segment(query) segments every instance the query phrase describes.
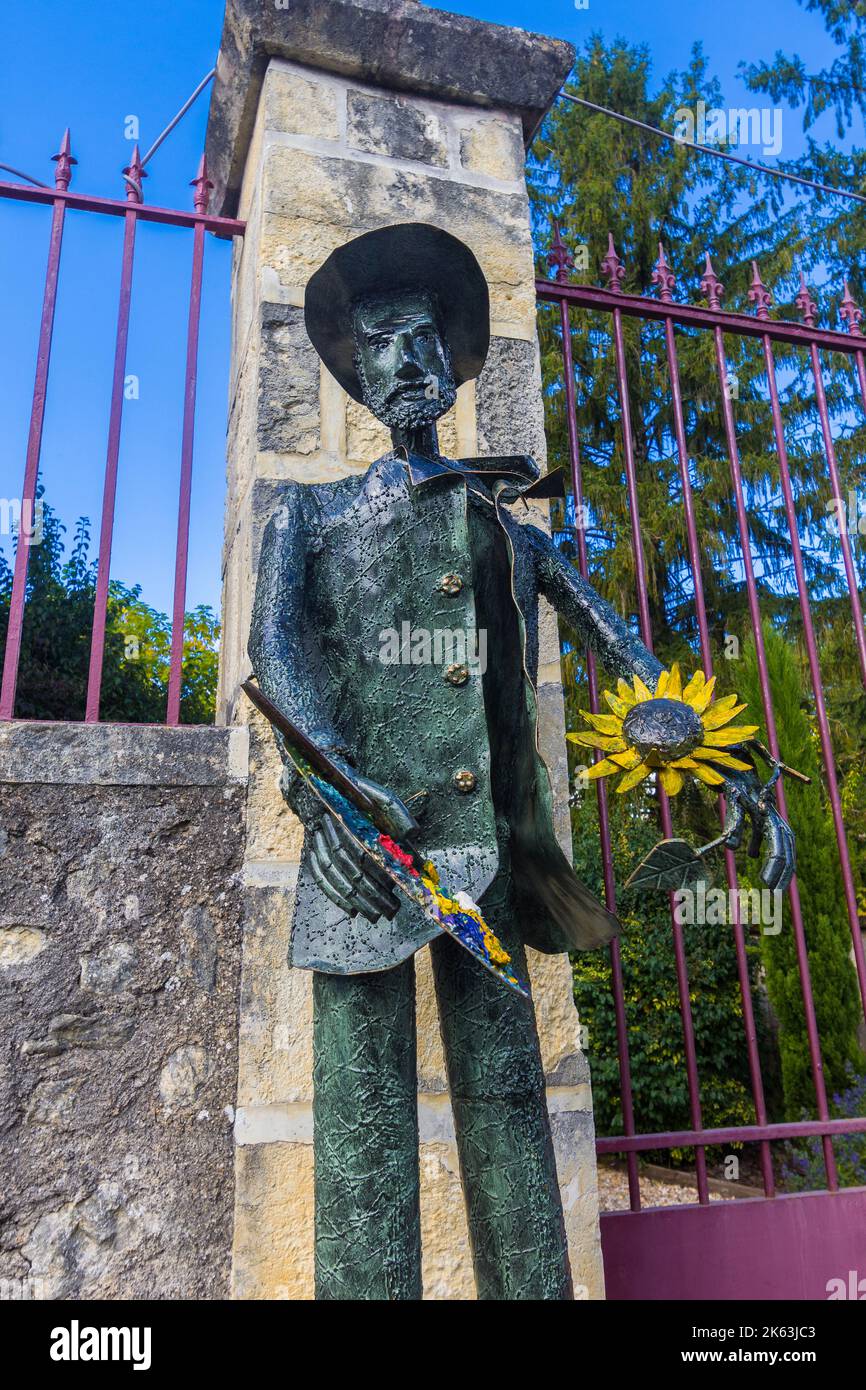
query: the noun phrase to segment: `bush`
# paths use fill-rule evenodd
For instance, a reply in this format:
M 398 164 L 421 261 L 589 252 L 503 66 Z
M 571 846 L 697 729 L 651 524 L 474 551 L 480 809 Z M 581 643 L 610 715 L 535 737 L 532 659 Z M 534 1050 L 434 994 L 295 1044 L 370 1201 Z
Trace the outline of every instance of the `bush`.
M 826 1188 L 826 1180 L 822 1140 L 817 1137 L 787 1145 L 787 1153 L 782 1172 L 787 1189 L 793 1191 L 806 1191 Z M 839 1136 L 832 1140 L 840 1186 L 866 1186 L 866 1133 Z M 853 1067 L 848 1067 L 849 1088 L 832 1097 L 831 1113 L 834 1118 L 858 1118 L 866 1115 L 866 1075 L 857 1075 Z

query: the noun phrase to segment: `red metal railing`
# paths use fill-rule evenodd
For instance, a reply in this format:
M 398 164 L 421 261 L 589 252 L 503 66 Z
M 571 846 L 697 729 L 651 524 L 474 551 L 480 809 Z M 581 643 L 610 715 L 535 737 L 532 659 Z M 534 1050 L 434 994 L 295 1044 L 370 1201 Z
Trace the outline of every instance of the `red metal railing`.
M 768 741 L 775 757 L 779 752 L 732 399 L 729 390 L 725 334 L 759 338 L 763 349 L 782 490 L 816 710 L 826 789 L 831 808 L 859 987 L 866 1015 L 866 962 L 796 513 L 773 354 L 773 341 L 808 347 L 825 452 L 834 496 L 843 497 L 819 352 L 840 351 L 853 360 L 866 410 L 866 338 L 859 327 L 863 316 L 846 287 L 841 311 L 848 333 L 832 332 L 815 325 L 815 306 L 804 283 L 797 298 L 803 324 L 770 319 L 771 297 L 755 267 L 749 295 L 756 317 L 721 310 L 722 287 L 708 256 L 701 285 L 707 308 L 674 302 L 675 279 L 661 246 L 653 277 L 658 299 L 623 293 L 624 269 L 611 239 L 602 267 L 608 281 L 606 288 L 568 283 L 573 261 L 556 225 L 549 258 L 556 279 L 536 281 L 538 299 L 559 306 L 569 455 L 576 519 L 577 562 L 581 573 L 588 579 L 588 555 L 583 526 L 584 496 L 574 378 L 571 310 L 580 309 L 609 313 L 615 358 L 625 471 L 637 581 L 637 609 L 642 640 L 651 647 L 649 598 L 640 520 L 640 503 L 622 324 L 623 316 L 663 323 L 670 388 L 671 425 L 683 495 L 683 521 L 692 578 L 702 667 L 707 678 L 713 670 L 677 355 L 676 324 L 712 332 L 733 498 Z M 682 1021 L 691 1129 L 641 1135 L 636 1131 L 622 965 L 618 943 L 610 946 L 624 1134 L 596 1140 L 599 1154 L 626 1154 L 631 1210 L 641 1208 L 637 1156 L 640 1151 L 689 1147 L 695 1149 L 698 1202 L 709 1202 L 705 1147 L 730 1142 L 757 1142 L 765 1196 L 775 1196 L 770 1141 L 814 1136 L 821 1137 L 828 1190 L 839 1187 L 831 1136 L 866 1132 L 866 1117 L 830 1120 L 800 897 L 795 877 L 788 890 L 818 1120 L 784 1124 L 768 1122 L 743 927 L 735 893 L 733 930 L 755 1125 L 705 1129 L 702 1123 L 698 1065 L 682 929 L 671 906 L 675 966 Z M 866 687 L 866 634 L 849 538 L 841 525 L 839 530 L 861 674 Z M 603 780 L 596 781 L 606 903 L 615 908 L 607 793 Z M 586 654 L 590 709 L 599 711 L 597 668 L 592 653 Z M 669 801 L 659 788 L 661 821 L 665 837 L 672 835 Z M 728 888 L 738 888 L 733 852 L 724 853 Z M 787 816 L 784 786 L 777 786 L 780 814 Z M 724 819 L 724 799 L 720 798 L 719 815 Z
M 195 189 L 193 211 L 145 206 L 142 191 L 143 170 L 137 144 L 124 174 L 126 199 L 108 199 L 69 191 L 74 160 L 67 129 L 55 160 L 54 188 L 0 181 L 0 198 L 50 205 L 52 216 L 21 503 L 22 519 L 34 516 L 65 216 L 68 209 L 122 217 L 124 224 L 114 362 L 85 717 L 85 722 L 98 722 L 99 716 L 122 416 L 127 343 L 131 308 L 136 228 L 140 220 L 193 230 L 193 241 L 187 343 L 169 681 L 166 723 L 179 724 L 197 370 L 198 344 L 205 230 L 225 237 L 244 234 L 244 222 L 206 214 L 210 185 L 204 155 L 192 185 Z M 0 721 L 14 718 L 32 528 L 22 524 L 18 533 L 0 697 Z

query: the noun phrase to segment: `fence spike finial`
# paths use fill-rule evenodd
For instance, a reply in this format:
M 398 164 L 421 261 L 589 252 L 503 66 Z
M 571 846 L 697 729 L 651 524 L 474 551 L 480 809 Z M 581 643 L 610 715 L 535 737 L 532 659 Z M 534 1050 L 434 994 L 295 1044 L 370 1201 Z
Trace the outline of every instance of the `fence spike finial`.
M 601 264 L 601 269 L 608 281 L 608 289 L 616 293 L 621 292 L 622 283 L 625 277 L 625 268 L 616 251 L 612 232 L 608 232 L 608 248 L 607 253 Z
M 193 196 L 193 201 L 196 212 L 203 214 L 207 213 L 210 197 L 210 192 L 214 186 L 208 175 L 206 155 L 202 153 L 196 177 L 191 181 L 191 186 L 196 190 Z
M 862 336 L 862 331 L 859 324 L 863 318 L 863 312 L 856 303 L 851 294 L 847 279 L 844 283 L 844 293 L 840 309 L 840 317 L 845 321 L 848 333 Z
M 556 268 L 555 280 L 559 283 L 565 283 L 568 279 L 568 271 L 574 268 L 574 260 L 566 244 L 562 240 L 559 220 L 554 217 L 553 222 L 554 233 L 550 250 L 546 255 L 551 266 Z
M 753 274 L 752 284 L 748 291 L 748 298 L 756 307 L 756 314 L 759 319 L 769 319 L 769 310 L 772 303 L 772 295 L 762 281 L 757 263 L 754 259 L 752 262 Z
M 805 325 L 811 327 L 815 326 L 815 318 L 818 306 L 812 297 L 806 283 L 804 274 L 801 268 L 800 273 L 800 289 L 794 301 L 799 309 Z
M 55 176 L 55 185 L 58 190 L 66 191 L 71 181 L 72 171 L 72 166 L 78 162 L 71 153 L 71 140 L 69 126 L 64 133 L 58 152 L 51 159 L 56 163 Z
M 673 291 L 676 286 L 676 277 L 667 262 L 664 251 L 663 244 L 659 242 L 659 256 L 652 274 L 652 282 L 658 286 L 659 297 L 662 302 L 669 303 L 673 302 Z
M 701 290 L 707 299 L 710 310 L 719 310 L 721 306 L 721 300 L 724 294 L 724 286 L 715 273 L 708 251 L 705 256 L 705 266 L 703 276 L 700 283 Z
M 138 143 L 135 143 L 129 165 L 122 170 L 126 184 L 126 196 L 128 201 L 143 203 L 143 194 L 140 180 L 147 176 L 147 172 L 142 166 Z

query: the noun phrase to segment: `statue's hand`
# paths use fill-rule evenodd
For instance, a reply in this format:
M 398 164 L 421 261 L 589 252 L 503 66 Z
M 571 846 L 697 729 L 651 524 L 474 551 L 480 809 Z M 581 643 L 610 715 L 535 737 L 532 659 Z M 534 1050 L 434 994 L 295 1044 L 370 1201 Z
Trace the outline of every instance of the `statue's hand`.
M 749 816 L 751 823 L 751 836 L 748 851 L 750 857 L 758 859 L 763 844 L 765 855 L 761 877 L 769 889 L 783 891 L 788 887 L 796 869 L 796 850 L 793 832 L 776 807 L 772 788 L 775 778 L 763 784 L 754 771 L 746 773 L 730 773 L 726 780 L 727 814 L 725 826 L 725 845 L 734 850 L 742 844 L 745 816 Z
M 339 821 L 326 812 L 312 835 L 310 866 L 315 880 L 327 897 L 346 913 L 353 917 L 359 913 L 372 922 L 384 917 L 391 920 L 399 909 L 399 902 L 389 879 L 373 860 L 359 847 Z
M 337 819 L 325 812 L 312 832 L 310 866 L 319 887 L 341 909 L 353 916 L 360 913 L 371 922 L 383 916 L 391 920 L 400 907 L 390 879 L 361 848 Z M 388 826 L 390 834 L 398 841 L 410 838 L 419 831 L 418 823 L 401 800 L 385 788 L 358 773 L 345 760 L 334 758 L 342 770 L 376 807 Z

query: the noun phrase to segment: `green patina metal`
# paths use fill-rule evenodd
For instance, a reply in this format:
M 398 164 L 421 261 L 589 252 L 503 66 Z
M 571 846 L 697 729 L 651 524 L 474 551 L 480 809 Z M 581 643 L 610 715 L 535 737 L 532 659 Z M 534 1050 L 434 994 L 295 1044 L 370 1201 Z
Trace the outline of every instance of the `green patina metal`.
M 434 422 L 452 404 L 457 384 L 479 373 L 488 346 L 487 286 L 471 251 L 439 228 L 404 225 L 369 234 L 334 252 L 306 289 L 308 335 L 337 380 L 391 428 L 394 448 L 363 475 L 323 485 L 288 484 L 263 539 L 249 650 L 261 689 L 423 852 L 448 884 L 469 892 L 523 974 L 525 944 L 549 952 L 592 948 L 612 939 L 617 922 L 576 878 L 554 835 L 550 779 L 537 742 L 538 599 L 543 594 L 614 675 L 638 675 L 654 688 L 662 666 L 538 528 L 515 520 L 508 508 L 538 482 L 539 468 L 528 458 L 448 460 L 438 450 Z M 316 1285 L 318 1298 L 411 1299 L 421 1297 L 413 954 L 430 942 L 478 1294 L 493 1299 L 568 1299 L 572 1289 L 537 1034 L 531 1007 L 464 952 L 409 901 L 398 903 L 387 878 L 327 814 L 283 749 L 283 794 L 307 826 L 292 929 L 291 964 L 314 970 L 314 1133 L 316 1176 Z M 383 633 L 407 630 L 411 633 L 485 633 L 487 660 L 415 661 L 412 647 L 383 658 Z

